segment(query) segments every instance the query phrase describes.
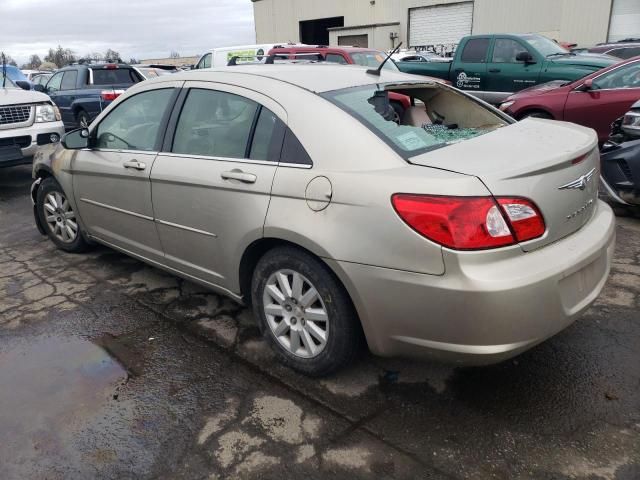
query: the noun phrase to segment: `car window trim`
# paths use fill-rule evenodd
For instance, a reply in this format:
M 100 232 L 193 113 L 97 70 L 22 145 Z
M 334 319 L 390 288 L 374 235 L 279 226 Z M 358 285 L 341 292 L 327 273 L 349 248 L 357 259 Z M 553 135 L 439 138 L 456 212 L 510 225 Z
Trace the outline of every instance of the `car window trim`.
M 154 144 L 154 148 L 150 150 L 114 149 L 108 148 L 90 147 L 91 151 L 129 153 L 139 153 L 158 154 L 161 148 L 163 136 L 169 121 L 170 115 L 180 92 L 180 87 L 174 86 L 158 86 L 158 88 L 144 90 L 128 97 L 121 103 L 124 103 L 130 99 L 142 94 L 162 90 L 172 89 L 173 91 L 161 120 Z M 97 133 L 101 123 L 114 112 L 109 112 L 109 114 L 103 117 L 92 129 L 90 138 L 91 144 L 97 140 Z M 118 108 L 117 106 L 114 111 Z
M 253 148 L 253 143 L 255 132 L 259 117 L 261 113 L 263 108 L 262 104 L 256 102 L 258 106 L 254 114 L 254 116 L 250 130 L 247 143 L 245 147 L 245 154 L 244 158 L 250 159 L 251 152 Z
M 621 68 L 640 62 L 640 58 L 639 60 L 632 61 L 616 66 L 605 72 L 604 72 L 597 76 L 592 78 L 592 81 L 595 81 L 603 76 L 615 71 Z M 626 88 L 610 88 L 608 89 L 598 89 L 592 90 L 600 92 L 605 91 L 623 90 Z M 584 80 L 582 83 L 574 88 L 573 91 L 578 91 L 584 93 L 587 91 L 580 90 L 584 85 Z M 633 89 L 632 87 L 627 90 Z

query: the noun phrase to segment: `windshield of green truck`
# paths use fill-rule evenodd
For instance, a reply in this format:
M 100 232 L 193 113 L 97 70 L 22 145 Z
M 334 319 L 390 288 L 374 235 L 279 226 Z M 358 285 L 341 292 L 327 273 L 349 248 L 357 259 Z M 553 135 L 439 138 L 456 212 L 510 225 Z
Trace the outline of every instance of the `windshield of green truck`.
M 553 41 L 546 37 L 539 35 L 524 35 L 520 37 L 523 39 L 542 55 L 546 57 L 555 54 L 568 54 L 569 52 L 565 49 Z

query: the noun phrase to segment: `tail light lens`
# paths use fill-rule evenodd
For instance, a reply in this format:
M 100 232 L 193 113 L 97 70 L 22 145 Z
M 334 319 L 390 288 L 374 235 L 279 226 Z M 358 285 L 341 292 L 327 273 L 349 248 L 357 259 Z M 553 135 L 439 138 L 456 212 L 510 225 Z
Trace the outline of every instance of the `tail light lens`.
M 124 93 L 124 90 L 104 90 L 102 91 L 101 92 L 101 97 L 103 101 L 112 101 L 116 99 L 119 96 Z
M 541 214 L 533 202 L 519 198 L 463 197 L 402 194 L 395 194 L 392 198 L 392 203 L 397 213 L 412 229 L 429 239 L 446 247 L 459 250 L 477 250 L 497 248 L 510 245 L 542 236 L 546 228 Z

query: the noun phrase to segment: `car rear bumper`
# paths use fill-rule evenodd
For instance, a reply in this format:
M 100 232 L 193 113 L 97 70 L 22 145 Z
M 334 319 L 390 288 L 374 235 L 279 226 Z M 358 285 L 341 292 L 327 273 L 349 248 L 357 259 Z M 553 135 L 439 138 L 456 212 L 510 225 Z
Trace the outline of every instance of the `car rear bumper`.
M 591 219 L 581 230 L 551 245 L 526 253 L 515 247 L 487 252 L 474 253 L 443 251 L 447 272 L 442 277 L 343 262 L 329 262 L 338 272 L 350 293 L 361 318 L 370 349 L 376 354 L 386 356 L 425 356 L 455 363 L 480 365 L 495 363 L 514 356 L 549 338 L 574 322 L 597 298 L 607 279 L 615 243 L 615 219 L 610 207 L 600 200 Z
M 59 140 L 64 134 L 64 127 L 61 121 L 56 122 L 36 123 L 30 126 L 12 129 L 0 130 L 0 167 L 7 167 L 22 164 L 31 163 L 34 154 L 39 146 L 51 143 L 50 135 L 56 134 Z

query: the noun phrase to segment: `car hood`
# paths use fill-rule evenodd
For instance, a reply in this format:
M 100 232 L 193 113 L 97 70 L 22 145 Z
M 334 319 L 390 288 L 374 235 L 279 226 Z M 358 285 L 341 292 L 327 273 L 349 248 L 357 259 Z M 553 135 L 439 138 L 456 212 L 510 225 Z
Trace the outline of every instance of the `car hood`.
M 604 54 L 600 55 L 588 54 L 589 55 L 581 54 L 577 54 L 573 55 L 569 55 L 547 58 L 552 64 L 556 64 L 560 66 L 580 66 L 589 67 L 595 69 L 601 69 L 620 61 L 620 59 Z
M 568 85 L 570 82 L 563 80 L 556 80 L 536 85 L 520 91 L 508 97 L 510 101 L 522 97 L 528 97 L 534 95 L 540 95 L 555 91 L 564 86 Z
M 543 237 L 521 245 L 524 250 L 528 251 L 556 241 L 580 229 L 591 217 L 597 201 L 599 170 L 599 154 L 597 148 L 597 136 L 593 130 L 569 123 L 538 119 L 527 119 L 483 135 L 438 149 L 409 159 L 412 164 L 432 167 L 474 176 L 480 179 L 494 196 L 525 197 L 535 202 L 544 217 L 547 231 Z M 580 179 L 585 175 L 589 177 L 581 188 Z
M 50 102 L 50 98 L 45 94 L 34 91 L 29 91 L 18 88 L 0 88 L 0 106 L 30 103 L 35 103 Z

